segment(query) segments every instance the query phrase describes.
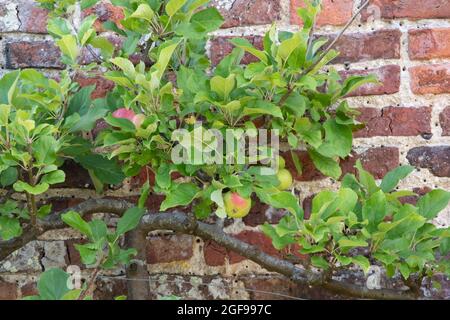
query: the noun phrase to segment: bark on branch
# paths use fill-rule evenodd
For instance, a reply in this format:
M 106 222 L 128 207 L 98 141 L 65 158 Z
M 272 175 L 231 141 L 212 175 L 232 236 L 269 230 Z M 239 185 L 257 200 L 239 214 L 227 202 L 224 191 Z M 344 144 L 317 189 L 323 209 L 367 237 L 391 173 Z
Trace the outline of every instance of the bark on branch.
M 389 289 L 372 290 L 364 287 L 331 279 L 327 280 L 320 274 L 307 270 L 288 261 L 266 254 L 259 249 L 227 234 L 216 225 L 207 224 L 193 219 L 184 213 L 174 212 L 176 213 L 147 213 L 142 219 L 138 230 L 139 234 L 145 234 L 151 231 L 160 230 L 171 230 L 177 233 L 194 235 L 206 240 L 211 240 L 228 249 L 233 251 L 265 268 L 266 270 L 284 275 L 298 284 L 314 286 L 318 286 L 335 293 L 346 295 L 351 297 L 367 299 L 415 299 L 416 297 L 411 290 L 406 291 Z M 39 223 L 39 227 L 36 231 L 26 227 L 22 237 L 6 242 L 0 242 L 0 261 L 4 260 L 8 255 L 30 242 L 36 240 L 38 236 L 49 230 L 60 229 L 66 227 L 60 218 L 61 214 L 70 210 L 76 211 L 81 215 L 96 213 L 108 213 L 120 215 L 134 205 L 125 201 L 106 199 L 91 199 L 63 212 L 52 214 Z M 141 292 L 145 292 L 145 288 L 138 288 Z

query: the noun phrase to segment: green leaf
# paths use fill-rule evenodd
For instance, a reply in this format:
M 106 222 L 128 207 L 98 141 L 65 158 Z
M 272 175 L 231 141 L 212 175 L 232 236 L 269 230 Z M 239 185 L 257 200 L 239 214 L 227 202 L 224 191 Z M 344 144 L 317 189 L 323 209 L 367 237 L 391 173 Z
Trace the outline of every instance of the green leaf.
M 65 175 L 64 171 L 60 170 L 56 170 L 56 171 L 51 172 L 43 176 L 40 182 L 42 183 L 46 183 L 50 185 L 59 183 L 63 183 L 65 180 L 66 175 Z
M 38 289 L 41 299 L 46 300 L 60 300 L 69 290 L 67 283 L 69 276 L 67 273 L 60 269 L 51 269 L 42 273 L 39 280 L 37 285 Z
M 179 206 L 185 206 L 191 203 L 197 196 L 200 190 L 195 184 L 191 183 L 183 183 L 176 186 L 175 189 L 170 192 L 162 203 L 160 209 L 165 212 L 167 209 Z
M 128 209 L 120 219 L 118 222 L 116 231 L 116 235 L 117 237 L 126 233 L 127 232 L 132 230 L 136 228 L 145 212 L 145 209 L 136 207 L 130 209 Z
M 150 186 L 149 181 L 145 181 L 147 182 L 142 186 L 141 190 L 141 194 L 138 201 L 138 208 L 145 208 L 147 199 L 148 199 L 150 192 Z
M 195 26 L 196 30 L 200 30 L 203 32 L 211 32 L 217 30 L 222 25 L 224 20 L 217 9 L 213 7 L 211 7 L 200 11 L 194 14 L 191 19 L 191 23 Z
M 95 34 L 95 30 L 92 27 L 94 23 L 97 19 L 97 15 L 91 15 L 84 19 L 79 29 L 78 34 L 78 39 L 80 43 L 81 46 L 84 46 L 89 39 Z
M 215 92 L 219 95 L 222 100 L 227 100 L 230 94 L 235 87 L 236 83 L 235 74 L 231 74 L 226 78 L 219 76 L 214 76 L 210 81 L 211 90 Z
M 154 71 L 151 76 L 151 81 L 153 89 L 159 88 L 161 80 L 168 65 L 171 59 L 173 54 L 179 43 L 180 42 L 176 42 L 174 43 L 166 46 L 160 51 L 158 59 L 156 63 L 153 67 Z
M 287 61 L 291 55 L 294 51 L 300 45 L 302 40 L 300 34 L 301 33 L 295 33 L 292 37 L 286 40 L 282 41 L 280 45 L 279 46 L 277 55 L 284 61 Z
M 428 193 L 424 196 L 419 199 L 417 203 L 419 210 L 419 214 L 428 219 L 432 219 L 436 217 L 442 210 L 446 208 L 450 200 L 450 192 L 438 189 L 439 190 L 434 190 Z
M 80 52 L 75 36 L 71 35 L 63 35 L 61 39 L 57 40 L 56 43 L 60 49 L 63 54 L 70 58 L 72 62 L 76 62 L 76 60 Z
M 264 52 L 257 49 L 246 39 L 242 38 L 234 38 L 229 41 L 233 44 L 233 45 L 244 50 L 245 51 L 256 57 L 264 63 L 266 64 L 268 63 L 268 59 L 265 53 Z
M 13 167 L 10 167 L 0 173 L 0 186 L 3 187 L 7 187 L 13 184 L 17 181 L 18 177 L 18 172 L 17 168 Z
M 369 270 L 370 266 L 370 262 L 366 257 L 359 255 L 352 258 L 354 264 L 355 264 L 361 267 L 365 274 L 367 274 Z
M 411 271 L 407 264 L 405 263 L 401 263 L 399 269 L 399 270 L 402 275 L 404 279 L 408 279 L 411 273 Z
M 83 220 L 79 213 L 72 211 L 70 211 L 66 213 L 61 215 L 61 217 L 62 221 L 71 227 L 85 235 L 91 238 L 92 238 L 92 231 L 90 226 L 87 222 Z
M 368 243 L 367 242 L 363 240 L 351 239 L 345 238 L 341 238 L 340 240 L 339 238 L 338 244 L 340 248 L 348 248 L 363 247 L 367 247 L 368 245 Z
M 97 178 L 101 181 L 106 184 L 113 184 L 113 185 L 121 183 L 125 177 L 120 166 L 113 160 L 110 160 L 101 156 L 97 154 L 92 154 L 88 155 L 84 155 L 78 156 L 74 159 L 88 170 L 92 170 Z
M 36 185 L 37 186 L 32 186 L 25 182 L 21 181 L 17 181 L 13 186 L 14 190 L 18 192 L 26 192 L 33 195 L 39 195 L 45 193 L 49 188 L 49 184 L 45 183 L 41 183 Z
M 353 76 L 349 77 L 344 81 L 342 90 L 341 91 L 341 96 L 345 96 L 358 88 L 363 85 L 369 83 L 375 83 L 375 84 L 379 83 L 375 75 L 370 75 L 368 76 Z
M 279 118 L 283 118 L 283 115 L 280 108 L 274 104 L 267 101 L 266 101 L 259 100 L 248 104 L 248 107 L 244 108 L 243 113 L 243 115 L 271 115 L 274 117 Z
M 361 183 L 362 184 L 370 195 L 379 190 L 374 178 L 370 173 L 363 168 L 360 160 L 357 160 L 355 167 L 358 171 L 360 184 Z
M 329 269 L 329 265 L 328 263 L 323 257 L 319 256 L 313 256 L 312 255 L 311 260 L 312 265 L 318 268 L 320 268 L 324 270 L 328 270 Z
M 85 115 L 88 111 L 92 103 L 91 96 L 95 89 L 94 85 L 90 86 L 87 86 L 80 89 L 77 93 L 72 96 L 69 102 L 68 109 L 66 115 L 67 116 L 77 113 L 81 116 Z
M 105 237 L 107 236 L 107 231 L 108 233 L 107 227 L 105 222 L 101 220 L 95 219 L 88 223 L 90 227 L 92 236 L 92 240 L 95 242 L 99 241 Z
M 154 12 L 148 4 L 140 4 L 136 10 L 132 13 L 130 17 L 134 18 L 138 18 L 146 20 L 151 23 L 154 16 Z
M 20 75 L 20 71 L 14 71 L 6 74 L 0 79 L 0 104 L 4 105 L 8 105 L 11 104 L 13 95 L 15 91 L 18 81 Z
M 348 156 L 352 149 L 352 143 L 353 141 L 351 128 L 348 126 L 338 124 L 335 119 L 330 119 L 325 122 L 323 126 L 326 134 L 325 139 L 323 143 L 316 151 L 325 157 L 329 157 L 330 158 L 338 156 L 344 158 Z
M 169 17 L 171 17 L 181 9 L 187 1 L 188 0 L 169 0 L 166 6 L 165 10 Z
M 22 234 L 22 230 L 21 225 L 19 220 L 15 218 L 10 218 L 6 216 L 0 216 L 0 238 L 5 241 L 7 241 L 17 237 L 21 235 Z
M 98 120 L 102 118 L 108 113 L 108 109 L 99 107 L 92 107 L 88 109 L 87 113 L 80 118 L 75 124 L 74 126 L 71 126 L 69 132 L 88 131 L 92 130 L 94 128 L 97 121 Z
M 53 164 L 56 160 L 56 153 L 58 148 L 58 144 L 54 137 L 50 136 L 41 136 L 33 145 L 33 154 L 36 160 L 36 163 L 42 165 L 48 165 Z
M 337 179 L 341 176 L 342 172 L 342 171 L 339 165 L 336 161 L 331 158 L 325 157 L 317 152 L 313 150 L 308 150 L 308 152 L 316 168 L 322 173 L 335 179 Z
M 362 213 L 363 219 L 367 219 L 369 222 L 368 228 L 372 231 L 376 230 L 377 225 L 382 222 L 387 213 L 388 214 L 386 197 L 382 190 L 379 191 L 370 196 L 370 197 L 363 206 Z
M 406 165 L 407 166 L 401 166 L 387 173 L 385 177 L 383 179 L 380 186 L 381 190 L 386 193 L 392 191 L 398 184 L 401 180 L 405 178 L 413 171 L 414 171 L 414 167 Z
M 110 62 L 114 64 L 120 68 L 124 73 L 125 75 L 131 79 L 134 79 L 136 75 L 136 73 L 135 68 L 133 64 L 130 60 L 120 57 L 115 57 L 117 58 L 110 59 Z

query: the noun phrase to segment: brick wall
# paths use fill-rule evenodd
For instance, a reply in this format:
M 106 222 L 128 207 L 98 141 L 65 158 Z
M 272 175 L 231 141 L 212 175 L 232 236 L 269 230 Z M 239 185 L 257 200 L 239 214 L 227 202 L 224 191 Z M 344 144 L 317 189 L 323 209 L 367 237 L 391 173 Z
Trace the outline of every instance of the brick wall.
M 367 127 L 356 134 L 353 156 L 342 162 L 343 172 L 351 172 L 356 159 L 360 159 L 366 169 L 379 178 L 400 164 L 412 164 L 419 170 L 402 183 L 402 187 L 422 192 L 437 187 L 450 190 L 450 4 L 447 0 L 400 1 L 375 0 L 353 24 L 337 46 L 342 55 L 334 62 L 343 75 L 375 73 L 381 81 L 381 85 L 366 85 L 349 98 L 350 103 L 361 110 L 360 120 L 367 123 Z M 253 263 L 212 243 L 188 236 L 163 233 L 155 233 L 148 237 L 147 258 L 153 297 L 168 294 L 175 294 L 190 298 L 283 298 L 287 295 L 321 298 L 327 297 L 324 293 L 299 287 L 276 275 L 270 275 Z M 46 33 L 46 12 L 35 7 L 31 0 L 0 1 L 0 73 L 19 68 L 35 67 L 53 74 L 63 67 L 59 59 L 59 52 Z M 215 33 L 208 47 L 212 61 L 216 62 L 233 48 L 226 40 L 235 36 L 245 36 L 258 46 L 267 27 L 274 21 L 284 30 L 297 30 L 300 22 L 294 11 L 302 0 L 213 0 L 226 19 L 223 29 Z M 45 234 L 40 240 L 30 244 L 0 264 L 0 298 L 18 298 L 35 292 L 35 278 L 42 270 L 54 266 L 64 267 L 81 262 L 73 244 L 82 241 L 78 234 L 65 230 Z M 276 222 L 285 213 L 257 203 L 248 217 L 227 226 L 227 231 L 248 242 L 257 245 L 270 254 L 283 255 L 273 249 L 268 239 L 259 232 L 258 225 L 266 221 Z M 60 188 L 51 190 L 43 201 L 52 201 L 56 209 L 61 209 L 96 195 L 90 183 L 88 175 L 75 166 L 67 164 L 68 180 Z M 333 38 L 355 11 L 360 0 L 323 0 L 325 7 L 318 21 L 318 33 Z M 337 188 L 339 183 L 323 176 L 314 169 L 305 153 L 299 152 L 300 159 L 304 162 L 305 172 L 301 175 L 296 174 L 296 189 L 307 211 L 310 204 L 311 195 L 325 187 Z M 99 282 L 96 298 L 108 298 L 125 293 L 126 283 L 119 279 L 124 270 L 117 270 Z M 107 196 L 136 199 L 140 182 L 138 177 L 118 188 L 107 190 Z M 100 77 L 76 79 L 83 85 L 97 84 L 96 97 L 102 97 L 112 85 Z M 101 4 L 93 10 L 103 20 L 121 18 L 121 12 L 109 4 Z M 441 226 L 450 226 L 450 209 L 435 220 Z M 156 195 L 148 201 L 150 209 L 157 210 L 162 198 Z M 287 165 L 294 170 L 288 157 Z M 107 217 L 112 225 L 115 219 Z M 87 53 L 83 59 L 89 60 Z

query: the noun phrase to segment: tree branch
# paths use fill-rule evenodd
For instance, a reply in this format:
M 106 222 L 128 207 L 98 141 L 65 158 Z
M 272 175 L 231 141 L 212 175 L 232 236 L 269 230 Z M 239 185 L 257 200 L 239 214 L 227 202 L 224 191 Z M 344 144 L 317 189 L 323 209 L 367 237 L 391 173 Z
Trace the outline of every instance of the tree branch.
M 389 289 L 371 290 L 367 288 L 335 280 L 326 280 L 321 274 L 306 270 L 288 261 L 264 253 L 259 248 L 246 243 L 225 233 L 221 228 L 192 219 L 184 213 L 168 213 L 146 214 L 142 219 L 138 230 L 143 234 L 157 230 L 171 230 L 177 233 L 194 235 L 206 240 L 211 240 L 228 249 L 233 251 L 265 268 L 269 271 L 282 274 L 298 284 L 314 286 L 318 286 L 333 292 L 357 298 L 372 299 L 414 299 L 415 295 L 409 290 L 405 291 Z M 0 261 L 5 259 L 8 255 L 29 242 L 34 240 L 45 231 L 66 227 L 60 218 L 61 213 L 53 213 L 40 223 L 40 231 L 34 231 L 28 232 L 29 228 L 25 229 L 22 237 L 8 242 L 0 242 Z M 108 213 L 121 215 L 134 205 L 125 201 L 108 199 L 91 199 L 63 212 L 73 210 L 82 215 L 93 213 Z

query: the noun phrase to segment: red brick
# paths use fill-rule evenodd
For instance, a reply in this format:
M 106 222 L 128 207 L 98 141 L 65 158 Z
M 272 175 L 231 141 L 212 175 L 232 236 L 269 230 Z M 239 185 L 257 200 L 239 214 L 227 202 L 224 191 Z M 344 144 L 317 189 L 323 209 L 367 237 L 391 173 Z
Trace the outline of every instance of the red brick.
M 366 124 L 366 127 L 355 134 L 355 137 L 393 136 L 414 136 L 432 133 L 431 132 L 431 107 L 410 108 L 404 107 L 388 107 L 383 109 L 371 108 L 362 108 L 358 110 L 362 113 L 358 118 L 359 121 Z
M 352 16 L 353 4 L 353 0 L 342 0 L 338 1 L 332 0 L 324 0 L 322 10 L 318 17 L 317 22 L 317 26 L 330 25 L 344 25 Z M 301 19 L 297 13 L 297 9 L 304 6 L 304 0 L 291 0 L 290 12 L 291 18 L 291 24 L 303 25 Z
M 177 261 L 189 260 L 193 254 L 193 240 L 192 236 L 186 235 L 167 235 L 163 236 L 159 236 L 151 237 L 147 244 L 147 262 L 150 264 L 163 263 L 167 263 Z
M 234 37 L 219 37 L 211 40 L 210 55 L 211 61 L 213 65 L 217 65 L 222 59 L 232 51 L 234 46 L 228 41 Z M 257 49 L 262 49 L 263 46 L 262 41 L 262 37 L 258 36 L 247 36 L 249 37 L 244 37 L 252 43 Z M 243 59 L 242 63 L 246 64 L 247 63 L 258 61 L 258 59 L 250 54 L 246 54 Z
M 35 295 L 38 295 L 39 293 L 38 291 L 36 282 L 27 282 L 27 283 L 21 286 L 20 288 L 21 296 L 24 297 Z
M 254 226 L 262 225 L 266 222 L 271 224 L 275 224 L 279 222 L 282 217 L 286 215 L 287 211 L 286 210 L 274 209 L 265 204 L 260 202 L 256 195 L 252 200 L 252 207 L 250 212 L 243 220 L 246 225 L 256 227 Z
M 434 29 L 413 30 L 409 31 L 409 55 L 411 59 L 417 60 L 439 58 L 446 58 L 450 57 L 450 28 L 438 28 Z
M 398 30 L 380 30 L 370 33 L 356 33 L 344 35 L 337 43 L 335 49 L 341 54 L 332 62 L 337 63 L 364 61 L 378 59 L 400 59 L 400 44 L 401 32 Z M 329 36 L 332 39 L 336 36 Z
M 5 282 L 0 279 L 0 300 L 16 300 L 17 298 L 17 289 L 16 284 L 7 282 Z
M 106 2 L 102 2 L 91 8 L 85 10 L 83 16 L 85 17 L 91 15 L 96 15 L 98 18 L 94 24 L 97 31 L 101 32 L 105 31 L 102 25 L 104 22 L 109 21 L 115 22 L 120 28 L 120 21 L 124 19 L 124 15 L 122 7 L 118 7 Z
M 410 68 L 409 70 L 411 78 L 411 87 L 412 91 L 416 94 L 437 94 L 450 93 L 450 63 L 445 64 L 423 65 Z
M 392 147 L 380 147 L 378 148 L 371 148 L 361 154 L 352 153 L 352 155 L 341 161 L 340 165 L 342 170 L 343 174 L 355 172 L 354 166 L 357 159 L 361 160 L 363 167 L 378 178 L 382 177 L 389 171 L 395 168 L 399 163 L 399 149 Z M 296 181 L 312 181 L 325 179 L 326 177 L 317 170 L 308 155 L 306 151 L 296 151 L 302 165 L 303 171 L 301 175 L 296 170 L 291 156 L 290 151 L 282 155 L 285 159 L 287 167 Z
M 379 147 L 369 149 L 361 154 L 353 154 L 353 156 L 346 159 L 341 163 L 343 174 L 350 173 L 356 174 L 356 170 L 354 167 L 357 160 L 360 160 L 364 169 L 371 173 L 376 179 L 381 179 L 390 171 L 394 169 L 399 166 L 399 152 L 398 148 L 394 147 Z
M 370 4 L 374 5 L 365 10 L 362 15 L 362 20 L 366 21 L 369 17 L 373 17 L 375 10 L 379 10 L 380 17 L 386 19 L 390 19 L 407 18 L 412 20 L 419 19 L 450 18 L 450 2 L 447 0 L 428 0 L 424 1 L 410 0 L 392 1 L 394 0 L 372 0 Z M 377 15 L 378 11 L 376 11 Z
M 224 264 L 226 259 L 232 264 L 238 263 L 246 259 L 235 252 L 226 249 L 220 246 L 216 243 L 212 241 L 206 241 L 204 249 L 204 256 L 206 264 L 210 266 L 219 266 Z M 255 246 L 267 254 L 279 257 L 283 256 L 283 251 L 285 254 L 287 249 L 279 251 L 274 248 L 272 244 L 272 240 L 261 232 L 249 231 L 244 231 L 234 236 L 238 239 L 242 241 Z M 298 257 L 303 258 L 306 257 L 298 253 L 298 247 L 295 246 L 290 253 L 294 254 Z
M 18 16 L 21 23 L 19 31 L 30 33 L 44 34 L 47 33 L 48 10 L 43 9 L 38 7 L 34 1 L 26 0 L 21 2 L 18 6 Z
M 61 69 L 65 67 L 60 60 L 61 54 L 59 49 L 52 41 L 18 41 L 16 42 L 6 43 L 5 51 L 6 55 L 6 65 L 8 69 L 29 68 L 52 68 Z
M 450 136 L 450 106 L 447 106 L 442 112 L 439 117 L 442 130 L 442 135 L 445 136 Z
M 349 96 L 361 96 L 378 95 L 393 94 L 399 92 L 400 84 L 400 78 L 401 68 L 397 65 L 388 65 L 375 69 L 342 71 L 341 75 L 344 79 L 350 76 L 359 75 L 367 76 L 371 74 L 376 76 L 378 80 L 381 84 L 366 84 L 362 86 L 348 95 Z
M 115 87 L 114 82 L 110 81 L 99 75 L 89 76 L 78 74 L 75 78 L 74 80 L 79 83 L 81 87 L 83 87 L 95 85 L 95 89 L 91 96 L 92 99 L 102 98 L 106 96 L 108 92 L 109 92 Z
M 211 5 L 216 7 L 222 14 L 225 20 L 222 28 L 228 28 L 242 26 L 260 25 L 269 24 L 280 19 L 281 13 L 281 7 L 280 0 L 238 0 L 232 1 L 230 5 L 226 5 L 230 2 L 221 0 L 212 0 Z
M 79 253 L 75 246 L 77 244 L 86 244 L 88 240 L 82 239 L 77 239 L 73 240 L 66 240 L 65 242 L 67 249 L 68 265 L 76 265 L 82 267 L 80 268 L 85 268 L 85 265 L 82 263 L 80 254 Z

